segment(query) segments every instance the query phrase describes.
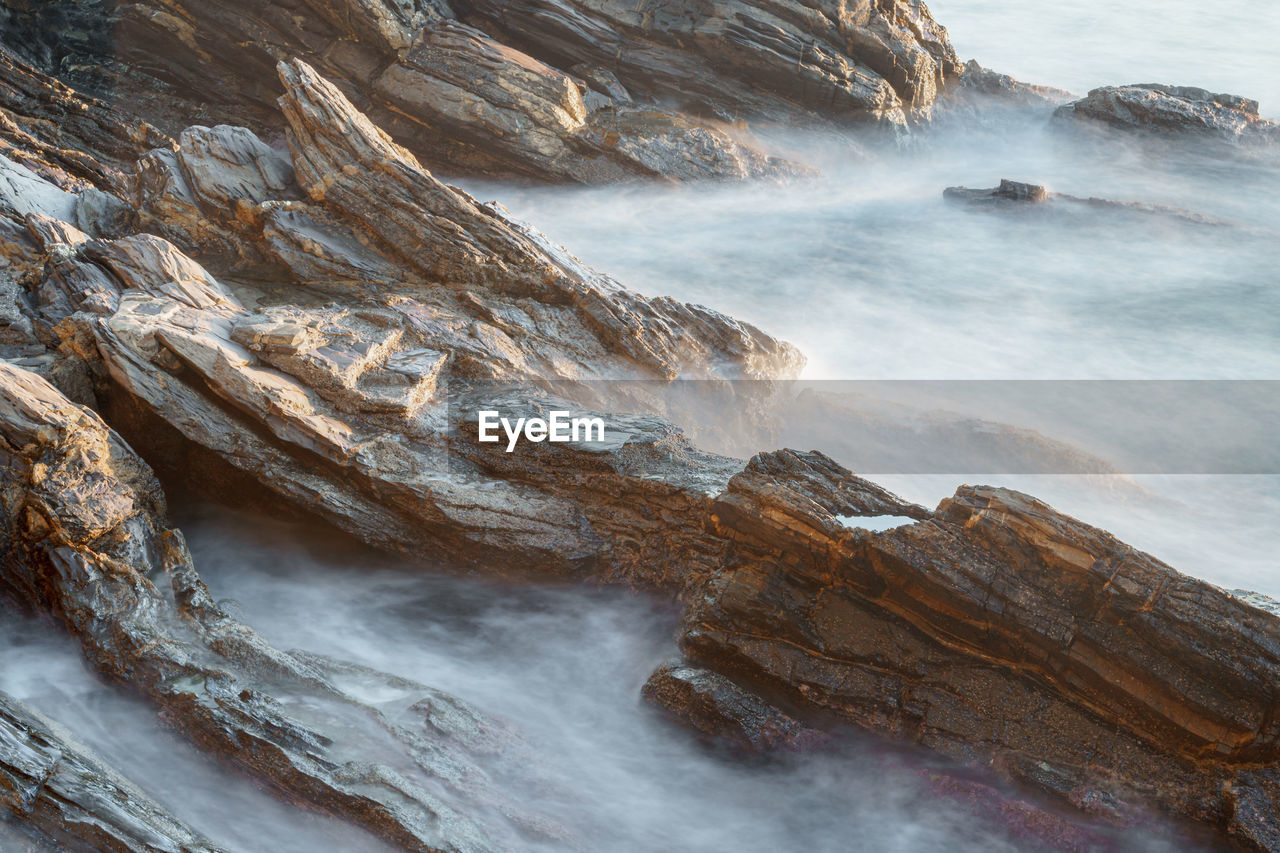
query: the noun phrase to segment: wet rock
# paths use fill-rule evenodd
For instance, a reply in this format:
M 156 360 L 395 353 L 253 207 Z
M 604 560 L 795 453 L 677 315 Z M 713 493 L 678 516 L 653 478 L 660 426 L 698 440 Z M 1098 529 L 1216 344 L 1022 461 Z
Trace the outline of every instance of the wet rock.
M 659 706 L 698 732 L 752 751 L 765 751 L 781 748 L 802 748 L 816 746 L 829 739 L 829 735 L 806 726 L 718 673 L 672 662 L 659 668 L 650 676 L 643 689 L 644 698 Z
M 1041 203 L 1049 200 L 1050 194 L 1046 187 L 1037 185 L 1002 179 L 998 187 L 991 189 L 971 189 L 964 187 L 950 187 L 944 190 L 944 196 L 950 200 L 959 201 L 973 205 L 997 205 L 1007 202 L 1020 202 Z
M 87 849 L 127 853 L 215 853 L 215 848 L 93 755 L 88 749 L 74 742 L 61 727 L 6 694 L 0 692 L 0 806 L 60 849 Z
M 1132 214 L 1176 220 L 1191 224 L 1224 227 L 1235 227 L 1229 221 L 1177 207 L 1133 201 L 1126 201 L 1095 197 L 1083 197 L 1049 190 L 1044 186 L 1002 179 L 998 187 L 989 189 L 973 189 L 965 187 L 947 187 L 943 193 L 945 199 L 977 209 L 998 210 L 1022 208 L 1034 205 L 1044 210 L 1065 211 L 1086 209 L 1096 213 L 1127 215 Z
M 0 361 L 0 533 L 3 543 L 0 582 L 13 598 L 31 608 L 56 615 L 82 644 L 87 658 L 100 672 L 139 692 L 159 708 L 165 719 L 204 748 L 220 755 L 297 802 L 352 821 L 411 851 L 518 850 L 519 828 L 539 825 L 516 804 L 506 802 L 468 752 L 479 748 L 517 755 L 519 741 L 503 727 L 450 696 L 413 682 L 314 656 L 281 652 L 220 609 L 196 573 L 180 532 L 164 526 L 164 498 L 150 469 L 93 413 L 73 404 L 40 378 Z M 358 698 L 378 694 L 376 708 Z M 454 803 L 466 801 L 465 816 Z
M 1064 122 L 1076 121 L 1126 130 L 1190 136 L 1243 146 L 1273 144 L 1280 140 L 1280 126 L 1261 117 L 1257 102 L 1240 96 L 1213 93 L 1200 88 L 1157 84 L 1136 84 L 1093 89 L 1085 98 L 1060 107 L 1055 114 L 1055 119 Z
M 749 690 L 804 710 L 929 746 L 967 763 L 991 767 L 1012 779 L 1054 794 L 1077 807 L 1123 822 L 1149 804 L 1229 829 L 1233 812 L 1223 786 L 1255 766 L 1276 764 L 1279 743 L 1270 712 L 1276 668 L 1280 663 L 1280 621 L 1026 496 L 1003 489 L 963 487 L 925 520 L 880 533 L 848 529 L 836 517 L 849 514 L 835 470 L 823 478 L 805 458 L 764 454 L 731 481 L 712 507 L 711 530 L 733 542 L 724 565 L 691 600 L 679 642 L 691 664 L 729 675 Z M 800 466 L 806 477 L 762 476 L 762 459 L 773 469 Z

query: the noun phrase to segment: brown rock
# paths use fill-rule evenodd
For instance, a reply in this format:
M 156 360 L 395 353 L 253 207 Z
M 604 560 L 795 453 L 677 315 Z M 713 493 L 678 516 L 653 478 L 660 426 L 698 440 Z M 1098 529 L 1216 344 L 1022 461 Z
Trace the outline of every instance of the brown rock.
M 1123 130 L 1187 136 L 1197 139 L 1225 142 L 1235 146 L 1269 145 L 1280 141 L 1280 125 L 1261 118 L 1257 101 L 1230 94 L 1216 94 L 1200 88 L 1157 84 L 1135 84 L 1094 89 L 1084 98 L 1062 106 L 1055 112 L 1055 118 L 1064 123 L 1076 122 L 1106 126 Z
M 779 748 L 801 748 L 817 746 L 830 738 L 825 733 L 808 727 L 718 673 L 677 663 L 670 663 L 659 668 L 650 677 L 642 690 L 644 697 L 700 733 L 751 751 L 767 751 Z

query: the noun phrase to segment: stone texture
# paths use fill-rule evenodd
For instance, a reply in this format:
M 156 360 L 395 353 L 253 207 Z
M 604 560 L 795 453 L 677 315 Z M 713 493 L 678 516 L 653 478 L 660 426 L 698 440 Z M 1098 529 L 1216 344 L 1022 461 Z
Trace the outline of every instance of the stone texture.
M 611 70 L 628 90 L 675 101 L 686 111 L 733 120 L 761 117 L 791 122 L 801 116 L 846 120 L 864 118 L 903 123 L 908 111 L 928 109 L 944 82 L 961 70 L 946 33 L 920 0 L 895 0 L 891 3 L 833 3 L 810 0 L 750 3 L 733 0 L 666 7 L 649 7 L 611 0 L 539 0 L 516 3 L 505 0 L 470 0 L 456 4 L 463 18 L 487 28 L 493 35 L 544 60 L 570 67 L 580 64 Z
M 498 747 L 515 758 L 520 750 L 514 735 L 454 698 L 413 682 L 311 655 L 281 652 L 219 608 L 196 573 L 180 532 L 165 526 L 163 497 L 151 470 L 92 412 L 73 404 L 39 377 L 0 361 L 0 535 L 0 582 L 17 601 L 57 616 L 81 643 L 88 659 L 101 673 L 145 695 L 185 735 L 296 801 L 352 821 L 411 851 L 514 850 L 518 833 L 548 826 L 502 798 L 469 753 Z M 110 833 L 125 812 L 112 777 L 67 755 L 53 763 L 37 739 L 21 762 L 43 759 L 55 772 L 88 775 L 105 795 L 103 801 L 79 801 L 99 827 L 62 827 L 106 840 L 101 850 L 206 849 L 200 846 L 165 846 L 164 834 L 180 830 L 141 799 L 130 804 L 140 823 L 125 828 L 155 844 L 110 842 Z M 387 698 L 374 707 L 357 699 L 373 692 Z M 452 804 L 465 798 L 467 815 Z
M 804 742 L 812 729 L 851 725 L 939 750 L 977 775 L 997 773 L 1104 819 L 1130 823 L 1151 809 L 1190 818 L 1252 846 L 1275 847 L 1279 631 L 1274 614 L 1188 577 L 1022 494 L 968 486 L 934 512 L 906 503 L 815 452 L 778 451 L 743 462 L 690 443 L 646 385 L 696 378 L 710 398 L 751 409 L 756 400 L 719 380 L 794 377 L 802 363 L 796 349 L 703 307 L 638 295 L 593 272 L 534 230 L 439 180 L 417 154 L 483 171 L 607 180 L 634 175 L 758 174 L 759 161 L 704 116 L 900 122 L 927 109 L 956 67 L 944 34 L 920 4 L 722 3 L 640 9 L 614 2 L 407 4 L 305 0 L 287 12 L 277 4 L 168 2 L 113 7 L 125 62 L 103 68 L 119 85 L 120 127 L 133 115 L 168 115 L 170 139 L 142 130 L 115 148 L 99 133 L 109 114 L 16 63 L 6 73 L 54 99 L 5 100 L 30 125 L 81 103 L 91 123 L 3 136 L 13 147 L 0 235 L 9 287 L 0 306 L 23 359 L 87 366 L 103 409 L 148 454 L 196 484 L 238 495 L 260 492 L 392 551 L 490 574 L 542 574 L 651 588 L 682 603 L 681 663 L 654 674 L 647 696 L 702 732 L 758 749 Z M 166 526 L 157 480 L 118 435 L 36 375 L 0 362 L 4 585 L 26 604 L 59 616 L 99 670 L 137 689 L 195 741 L 296 801 L 349 819 L 409 849 L 520 849 L 541 823 L 504 798 L 470 756 L 478 748 L 520 758 L 512 733 L 428 687 L 270 646 L 211 602 L 176 531 Z M 575 446 L 535 444 L 514 453 L 476 442 L 477 408 L 521 416 L 562 408 L 606 417 L 605 440 Z M 398 110 L 403 127 L 440 124 L 451 148 L 424 137 L 416 154 L 377 126 Z M 917 521 L 876 534 L 849 521 L 889 514 Z M 999 205 L 1044 196 L 1026 186 L 984 192 Z M 147 81 L 148 56 L 172 59 L 167 82 Z M 372 684 L 399 698 L 376 709 L 357 701 Z M 58 139 L 85 148 L 87 160 L 54 151 Z M 653 104 L 668 99 L 700 121 Z M 115 174 L 139 155 L 136 176 Z
M 1084 98 L 1062 106 L 1055 112 L 1055 118 L 1065 122 L 1075 121 L 1102 125 L 1123 130 L 1187 136 L 1242 146 L 1270 145 L 1280 141 L 1280 126 L 1260 117 L 1258 102 L 1240 96 L 1214 93 L 1199 88 L 1158 84 L 1136 84 L 1095 88 Z
M 25 826 L 62 849 L 88 849 L 118 853 L 216 853 L 216 849 L 105 765 L 86 748 L 76 743 L 56 724 L 6 694 L 0 692 L 0 804 Z
M 502 171 L 505 164 L 534 178 L 581 182 L 599 182 L 641 177 L 666 177 L 675 179 L 740 178 L 804 173 L 802 168 L 764 155 L 733 140 L 725 133 L 664 110 L 594 93 L 580 80 L 491 39 L 479 31 L 456 22 L 445 21 L 423 28 L 404 57 L 373 81 L 373 92 L 396 112 L 387 125 L 402 138 L 419 141 L 429 135 L 433 146 L 450 151 L 451 161 L 469 163 L 474 171 Z
M 748 750 L 761 752 L 781 748 L 801 748 L 821 745 L 829 737 L 817 729 L 811 729 L 718 673 L 673 662 L 660 668 L 650 676 L 642 691 L 647 700 L 665 709 L 678 719 L 699 732 Z
M 679 643 L 692 664 L 729 675 L 764 698 L 929 746 L 963 762 L 986 766 L 1114 820 L 1134 821 L 1148 803 L 1237 832 L 1239 822 L 1259 828 L 1223 794 L 1262 765 L 1264 780 L 1276 773 L 1277 733 L 1272 715 L 1276 666 L 1280 661 L 1280 621 L 1030 498 L 1004 489 L 963 487 L 926 520 L 882 533 L 849 530 L 834 517 L 848 514 L 844 488 L 835 474 L 814 480 L 811 459 L 765 453 L 732 479 L 712 508 L 711 529 L 733 542 L 724 565 L 691 600 Z M 785 476 L 786 467 L 800 467 L 806 477 Z

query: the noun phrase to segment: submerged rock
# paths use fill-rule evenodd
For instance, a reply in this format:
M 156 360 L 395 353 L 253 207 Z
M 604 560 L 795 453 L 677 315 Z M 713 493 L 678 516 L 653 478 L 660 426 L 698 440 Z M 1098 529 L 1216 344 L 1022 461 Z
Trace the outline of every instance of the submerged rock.
M 992 189 L 972 189 L 965 187 L 950 187 L 944 190 L 944 196 L 950 200 L 959 201 L 974 205 L 1000 205 L 1007 202 L 1042 203 L 1048 201 L 1052 195 L 1045 186 L 1002 179 L 999 185 Z
M 1157 84 L 1135 84 L 1094 89 L 1084 98 L 1062 106 L 1055 113 L 1055 119 L 1065 122 L 1076 121 L 1134 131 L 1176 134 L 1246 146 L 1280 143 L 1280 124 L 1261 118 L 1257 101 L 1230 94 L 1216 94 L 1200 88 Z
M 998 187 L 987 189 L 973 189 L 966 187 L 947 187 L 943 193 L 945 199 L 979 209 L 1009 209 L 1030 205 L 1052 210 L 1072 210 L 1087 209 L 1093 211 L 1166 217 L 1194 224 L 1229 227 L 1234 224 L 1226 220 L 1171 206 L 1132 201 L 1124 201 L 1095 197 L 1083 197 L 1049 190 L 1046 186 L 1002 179 Z

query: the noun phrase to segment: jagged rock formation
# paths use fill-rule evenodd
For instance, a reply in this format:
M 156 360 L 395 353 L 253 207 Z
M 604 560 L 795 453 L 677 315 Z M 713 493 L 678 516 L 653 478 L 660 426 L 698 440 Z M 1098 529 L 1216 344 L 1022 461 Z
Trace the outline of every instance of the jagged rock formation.
M 64 849 L 90 848 L 115 853 L 217 853 L 216 849 L 101 762 L 84 747 L 71 741 L 58 725 L 0 691 L 0 804 L 23 824 Z
M 1078 97 L 1069 92 L 1055 88 L 1021 82 L 1008 75 L 984 67 L 975 60 L 969 60 L 964 66 L 957 85 L 948 93 L 957 97 L 980 96 L 1011 106 L 1032 107 L 1045 107 L 1061 105 Z
M 1123 821 L 1146 803 L 1223 826 L 1264 849 L 1275 847 L 1272 819 L 1258 821 L 1258 803 L 1273 802 L 1277 789 L 1276 667 L 1280 660 L 1280 621 L 1212 586 L 1196 581 L 1025 495 L 1002 489 L 964 487 L 919 522 L 880 533 L 849 529 L 837 516 L 887 514 L 883 496 L 870 503 L 859 493 L 863 486 L 824 460 L 784 453 L 758 456 L 715 501 L 710 522 L 714 532 L 732 542 L 725 564 L 691 600 L 679 642 L 691 663 L 725 674 L 795 714 L 827 716 L 923 744 L 1058 795 L 1081 809 Z
M 0 360 L 0 508 L 3 586 L 16 600 L 59 617 L 82 644 L 87 658 L 103 673 L 151 699 L 170 722 L 203 747 L 220 754 L 295 801 L 350 820 L 411 851 L 515 850 L 522 835 L 556 831 L 498 795 L 470 754 L 519 748 L 513 736 L 459 700 L 413 682 L 311 655 L 278 651 L 218 607 L 194 570 L 181 533 L 164 525 L 164 498 L 150 470 L 93 412 L 73 404 L 40 378 Z M 58 823 L 28 785 L 17 790 L 16 808 L 43 808 L 36 821 L 108 850 L 205 850 L 143 799 L 121 802 L 127 795 L 108 773 L 95 781 L 105 798 L 66 802 L 90 810 L 89 821 Z M 94 767 L 68 753 L 62 763 L 46 760 L 53 743 L 39 729 L 20 720 L 28 739 L 26 767 L 45 753 L 47 770 L 92 774 Z M 128 806 L 140 822 L 128 829 L 144 838 L 113 845 L 111 833 Z M 470 813 L 461 815 L 449 802 L 464 790 Z M 388 698 L 374 707 L 357 700 L 372 690 Z
M 945 33 L 919 0 L 882 5 L 799 2 L 760 4 L 733 1 L 698 9 L 641 11 L 613 2 L 529 4 L 307 0 L 294 12 L 259 3 L 145 2 L 122 4 L 84 4 L 61 0 L 48 4 L 5 4 L 13 44 L 24 46 L 30 60 L 176 135 L 175 114 L 185 123 L 231 121 L 265 132 L 279 128 L 271 70 L 278 61 L 300 57 L 341 82 L 345 92 L 434 168 L 482 174 L 590 182 L 657 176 L 680 180 L 800 174 L 805 170 L 759 153 L 737 124 L 753 119 L 839 121 L 868 118 L 898 125 L 929 110 L 940 88 L 961 69 Z M 675 100 L 684 113 L 663 108 Z
M 760 117 L 791 121 L 800 116 L 836 118 L 873 118 L 895 123 L 904 122 L 908 111 L 929 108 L 942 84 L 961 70 L 946 33 L 920 0 L 896 0 L 890 3 L 832 3 L 821 0 L 786 0 L 766 3 L 724 2 L 652 8 L 611 0 L 538 0 L 528 3 L 503 0 L 466 0 L 455 5 L 465 19 L 486 27 L 506 41 L 561 67 L 608 70 L 628 89 L 674 100 L 691 112 L 733 120 Z
M 1261 118 L 1257 101 L 1230 94 L 1216 94 L 1200 88 L 1157 84 L 1134 84 L 1094 89 L 1084 98 L 1062 106 L 1055 113 L 1055 119 L 1065 123 L 1075 122 L 1132 131 L 1187 135 L 1197 139 L 1217 141 L 1245 147 L 1273 144 L 1280 141 L 1280 125 Z
M 535 231 L 439 180 L 418 156 L 480 172 L 610 180 L 632 174 L 743 175 L 785 168 L 648 99 L 723 118 L 820 116 L 898 121 L 928 106 L 956 67 L 944 34 L 920 4 L 710 3 L 684 15 L 608 2 L 302 3 L 296 16 L 274 5 L 171 3 L 114 7 L 111 22 L 123 62 L 103 64 L 95 92 L 113 91 L 121 116 L 173 115 L 171 96 L 203 124 L 111 132 L 113 112 L 15 61 L 0 70 L 20 84 L 0 104 L 13 119 L 0 166 L 0 344 L 78 398 L 92 399 L 156 461 L 187 465 L 187 478 L 271 495 L 387 549 L 493 573 L 544 572 L 655 589 L 684 603 L 683 662 L 655 672 L 646 695 L 705 734 L 726 735 L 755 749 L 809 742 L 819 729 L 850 724 L 919 743 L 1122 823 L 1150 807 L 1201 821 L 1262 849 L 1276 849 L 1280 620 L 1018 493 L 967 486 L 934 512 L 904 502 L 819 454 L 782 451 L 743 461 L 695 447 L 643 385 L 677 380 L 776 379 L 799 371 L 800 353 L 757 329 L 698 306 L 642 297 L 591 271 Z M 271 646 L 216 607 L 198 578 L 150 470 L 103 421 L 31 372 L 0 362 L 2 582 L 17 599 L 61 618 L 100 670 L 139 691 L 198 743 L 298 802 L 347 818 L 411 850 L 522 849 L 522 841 L 558 831 L 511 803 L 472 757 L 479 750 L 519 753 L 513 733 L 431 688 Z M 478 441 L 478 409 L 519 417 L 558 408 L 605 415 L 605 440 L 576 445 L 532 444 L 516 453 Z M 993 203 L 1051 198 L 1047 191 L 1011 185 L 976 197 Z M 917 520 L 881 534 L 857 527 L 857 519 L 887 515 Z M 406 140 L 430 124 L 415 155 L 366 115 L 389 119 Z M 398 698 L 374 709 L 353 698 L 373 684 Z M 146 58 L 162 53 L 174 64 L 164 82 L 148 76 Z M 61 67 L 67 45 L 36 43 L 33 51 Z

